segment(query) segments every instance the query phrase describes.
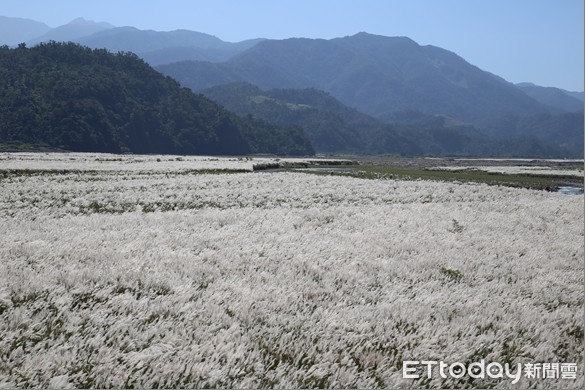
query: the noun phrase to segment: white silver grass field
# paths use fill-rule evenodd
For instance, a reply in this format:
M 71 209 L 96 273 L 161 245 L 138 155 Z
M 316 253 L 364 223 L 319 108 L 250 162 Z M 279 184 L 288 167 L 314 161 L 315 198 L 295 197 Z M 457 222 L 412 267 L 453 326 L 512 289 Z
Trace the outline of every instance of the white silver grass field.
M 170 162 L 147 156 L 138 170 L 129 161 L 138 157 L 124 157 L 106 170 L 96 168 L 98 156 L 56 155 L 67 164 L 49 163 L 55 155 L 3 155 L 0 166 L 0 387 L 187 388 L 215 387 L 242 388 L 403 388 L 414 386 L 437 388 L 583 388 L 584 197 L 492 186 L 421 181 L 374 180 L 284 172 L 212 174 L 191 172 L 197 161 L 187 158 Z M 578 364 L 577 379 L 522 379 L 515 386 L 507 379 L 401 378 L 403 360 L 438 360 L 467 363 L 481 360 L 503 363 L 569 362 Z M 215 169 L 235 169 L 249 161 L 199 159 Z

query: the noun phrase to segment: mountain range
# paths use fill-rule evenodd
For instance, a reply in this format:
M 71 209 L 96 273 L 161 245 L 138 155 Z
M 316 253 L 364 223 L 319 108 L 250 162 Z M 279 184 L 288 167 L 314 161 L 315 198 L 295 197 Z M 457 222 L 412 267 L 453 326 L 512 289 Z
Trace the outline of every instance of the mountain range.
M 495 133 L 500 120 L 510 115 L 532 115 L 544 112 L 552 113 L 560 111 L 549 106 L 528 95 L 516 86 L 494 75 L 477 68 L 452 52 L 433 46 L 421 46 L 406 37 L 386 37 L 360 33 L 353 36 L 329 40 L 309 39 L 266 40 L 222 63 L 190 61 L 158 66 L 158 70 L 178 80 L 184 85 L 194 90 L 198 90 L 231 82 L 249 82 L 264 89 L 279 88 L 317 88 L 328 92 L 345 104 L 380 119 L 388 119 L 399 111 L 417 110 L 427 114 L 441 114 L 456 118 Z
M 113 52 L 127 51 L 136 53 L 153 66 L 185 61 L 225 62 L 265 40 L 261 38 L 232 43 L 223 41 L 213 35 L 187 30 L 164 31 L 142 30 L 132 27 L 117 27 L 105 22 L 96 22 L 82 18 L 78 18 L 65 25 L 52 28 L 43 23 L 28 19 L 0 16 L 0 44 L 11 46 L 21 43 L 31 45 L 51 41 L 71 41 L 93 48 L 105 48 Z M 583 92 L 566 91 L 561 89 L 540 87 L 530 83 L 519 83 L 517 87 L 541 103 L 566 111 L 582 110 Z M 368 47 L 373 47 L 380 51 L 385 50 L 379 44 L 385 37 L 377 37 L 379 42 L 374 42 L 369 34 L 361 33 L 354 36 L 354 42 L 359 45 L 366 44 L 362 47 L 367 53 Z M 434 66 L 444 73 L 453 71 L 450 66 L 440 66 L 444 59 L 435 59 Z M 542 92 L 532 93 L 537 88 L 549 90 L 548 96 L 553 89 L 560 98 L 552 99 Z M 241 75 L 224 75 L 227 79 L 221 80 L 226 82 L 237 81 L 245 81 Z M 296 86 L 306 86 L 307 81 L 295 76 Z M 450 78 L 456 84 L 465 82 L 457 79 L 460 75 L 453 74 Z M 200 83 L 192 83 L 196 90 L 210 86 Z M 369 57 L 369 52 L 363 57 L 375 61 L 375 57 Z M 274 87 L 257 82 L 260 87 Z M 402 42 L 415 43 L 403 37 Z M 325 40 L 304 40 L 322 43 Z M 433 50 L 432 46 L 426 46 L 427 51 Z M 290 83 L 284 87 L 294 86 L 295 82 Z M 331 40 L 336 43 L 344 38 Z M 443 50 L 443 54 L 453 54 Z M 329 56 L 331 61 L 337 57 Z M 450 59 L 457 58 L 455 54 Z M 408 57 L 403 60 L 409 62 Z M 360 35 L 363 39 L 359 40 Z
M 83 18 L 78 18 L 67 24 L 55 28 L 51 28 L 42 23 L 31 20 L 19 18 L 0 17 L 0 45 L 4 44 L 12 46 L 22 43 L 33 46 L 41 42 L 58 41 L 78 43 L 91 48 L 106 48 L 113 52 L 124 51 L 136 53 L 153 65 L 163 64 L 187 60 L 202 60 L 215 62 L 224 61 L 262 41 L 261 37 L 236 43 L 226 42 L 212 35 L 188 30 L 163 31 L 143 30 L 128 26 L 122 27 L 116 27 L 108 23 L 91 21 Z
M 427 139 L 425 148 L 419 145 L 432 128 L 453 131 L 468 141 L 459 151 L 478 152 L 467 143 L 495 141 L 505 144 L 514 137 L 533 137 L 534 149 L 557 155 L 583 153 L 583 116 L 575 113 L 583 111 L 583 93 L 543 87 L 528 83 L 512 84 L 469 63 L 454 53 L 435 46 L 423 46 L 406 37 L 387 37 L 363 33 L 331 40 L 296 38 L 281 40 L 254 39 L 235 43 L 225 42 L 212 35 L 186 30 L 163 32 L 110 25 L 79 19 L 54 29 L 34 21 L 4 17 L 7 22 L 0 28 L 2 44 L 15 45 L 20 39 L 30 45 L 49 40 L 73 41 L 91 48 L 105 48 L 114 52 L 134 52 L 159 71 L 177 80 L 184 86 L 203 93 L 241 115 L 250 115 L 283 125 L 301 126 L 319 151 L 354 149 L 363 152 L 373 152 L 380 143 L 380 133 L 392 138 L 399 149 L 419 153 L 450 149 L 432 147 L 434 141 Z M 302 102 L 305 98 L 326 102 L 327 109 Z M 249 104 L 251 97 L 262 100 L 262 104 Z M 288 113 L 275 114 L 278 107 L 288 109 Z M 341 118 L 344 125 L 335 129 L 334 122 Z M 491 139 L 476 140 L 477 135 Z M 388 152 L 396 147 L 381 148 Z M 315 117 L 322 121 L 316 126 Z

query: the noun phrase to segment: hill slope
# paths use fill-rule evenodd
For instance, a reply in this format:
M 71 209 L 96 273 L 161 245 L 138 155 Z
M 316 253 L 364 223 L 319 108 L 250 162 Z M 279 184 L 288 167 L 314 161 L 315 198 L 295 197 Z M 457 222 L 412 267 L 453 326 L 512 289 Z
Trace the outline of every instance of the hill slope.
M 585 101 L 585 94 L 584 92 L 572 91 L 566 91 L 564 90 L 566 93 L 575 98 L 581 101 L 581 102 Z
M 302 127 L 317 151 L 322 152 L 364 152 L 366 148 L 364 129 L 370 121 L 368 117 L 343 105 L 325 92 L 313 89 L 301 90 L 279 90 L 263 91 L 259 88 L 251 84 L 241 83 L 235 83 L 215 87 L 201 91 L 202 94 L 240 115 L 251 115 L 282 126 L 293 125 Z M 365 122 L 363 127 L 358 124 L 359 120 Z
M 254 85 L 242 83 L 233 83 L 202 90 L 204 95 L 241 115 L 252 115 L 282 126 L 301 126 L 318 152 L 327 153 L 387 153 L 407 155 L 441 155 L 530 156 L 549 157 L 570 154 L 564 148 L 553 146 L 552 141 L 547 144 L 530 136 L 517 134 L 513 137 L 490 137 L 482 134 L 474 128 L 444 116 L 428 116 L 417 112 L 403 113 L 392 118 L 396 123 L 385 123 L 344 105 L 327 93 L 314 89 L 277 89 L 264 91 Z
M 93 50 L 73 44 L 50 43 L 30 48 L 0 48 L 0 143 L 42 144 L 74 151 L 204 154 L 245 154 L 249 153 L 312 154 L 312 149 L 302 130 L 295 128 L 282 129 L 258 120 L 242 119 L 205 98 L 179 86 L 177 82 L 158 73 L 135 55 L 128 53 L 115 55 L 103 50 Z
M 328 92 L 345 104 L 375 117 L 385 118 L 401 111 L 415 110 L 428 114 L 442 114 L 489 129 L 494 120 L 507 115 L 530 115 L 550 111 L 547 107 L 531 98 L 511 84 L 470 64 L 455 54 L 437 47 L 419 45 L 406 37 L 386 37 L 360 33 L 354 36 L 329 40 L 315 39 L 293 39 L 264 41 L 224 63 L 185 62 L 160 66 L 159 70 L 179 80 L 183 85 L 196 90 L 236 81 L 250 82 L 264 89 L 277 88 L 301 88 L 314 87 Z

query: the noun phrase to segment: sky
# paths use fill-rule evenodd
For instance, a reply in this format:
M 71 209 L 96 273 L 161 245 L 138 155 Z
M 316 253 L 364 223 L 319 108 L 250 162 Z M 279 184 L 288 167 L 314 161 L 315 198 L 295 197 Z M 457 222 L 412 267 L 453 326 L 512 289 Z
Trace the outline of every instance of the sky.
M 207 33 L 231 42 L 260 37 L 274 39 L 297 37 L 329 39 L 351 35 L 361 31 L 388 36 L 407 36 L 422 45 L 435 45 L 454 52 L 480 68 L 498 75 L 511 82 L 532 82 L 539 85 L 557 87 L 574 91 L 584 91 L 584 0 L 285 0 L 35 0 L 0 0 L 0 15 L 27 18 L 43 22 L 54 28 L 78 17 L 111 23 L 116 26 L 131 26 L 162 31 L 186 29 Z

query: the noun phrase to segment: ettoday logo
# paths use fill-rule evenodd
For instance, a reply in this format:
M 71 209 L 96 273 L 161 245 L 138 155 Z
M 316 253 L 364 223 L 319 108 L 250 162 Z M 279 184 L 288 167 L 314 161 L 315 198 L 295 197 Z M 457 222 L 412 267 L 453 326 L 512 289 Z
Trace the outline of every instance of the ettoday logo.
M 528 363 L 511 366 L 507 363 L 503 365 L 497 362 L 491 362 L 487 364 L 483 358 L 478 362 L 474 362 L 467 365 L 463 363 L 459 362 L 448 364 L 442 361 L 404 361 L 402 370 L 403 378 L 408 379 L 418 379 L 425 376 L 430 379 L 433 375 L 434 370 L 437 369 L 442 379 L 453 378 L 459 379 L 468 376 L 475 379 L 484 379 L 487 377 L 493 379 L 512 379 L 511 384 L 516 384 L 522 377 L 523 372 L 526 378 L 537 379 L 576 379 L 577 373 L 577 363 Z
M 512 384 L 518 383 L 522 375 L 521 363 L 518 364 L 515 371 L 506 362 L 503 367 L 500 363 L 492 362 L 486 365 L 485 360 L 483 359 L 478 362 L 473 362 L 467 366 L 460 362 L 456 362 L 449 365 L 442 361 L 403 361 L 403 378 L 408 379 L 417 379 L 421 377 L 419 366 L 427 367 L 421 371 L 425 371 L 427 378 L 431 378 L 433 374 L 433 370 L 436 366 L 442 379 L 446 379 L 449 377 L 459 379 L 467 375 L 472 378 L 477 379 L 483 379 L 487 377 L 494 379 L 502 378 L 506 377 L 512 380 Z

